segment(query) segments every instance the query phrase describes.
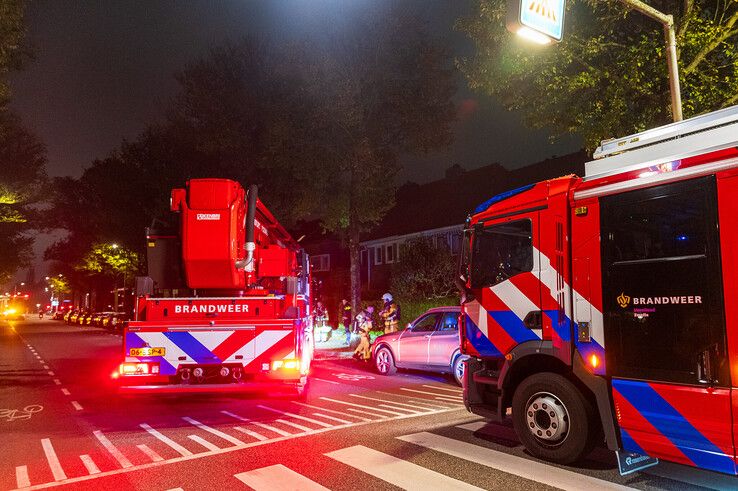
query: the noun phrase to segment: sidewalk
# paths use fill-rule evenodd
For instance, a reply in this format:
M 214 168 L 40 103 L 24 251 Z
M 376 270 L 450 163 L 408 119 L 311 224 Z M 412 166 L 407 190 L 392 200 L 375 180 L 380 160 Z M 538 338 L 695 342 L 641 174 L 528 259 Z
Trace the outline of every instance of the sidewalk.
M 318 360 L 335 359 L 347 359 L 352 358 L 353 350 L 346 341 L 345 332 L 342 328 L 333 330 L 329 332 L 327 341 L 323 342 L 318 340 L 319 334 L 316 333 L 315 350 L 314 359 Z M 358 344 L 358 336 L 354 335 L 354 345 Z

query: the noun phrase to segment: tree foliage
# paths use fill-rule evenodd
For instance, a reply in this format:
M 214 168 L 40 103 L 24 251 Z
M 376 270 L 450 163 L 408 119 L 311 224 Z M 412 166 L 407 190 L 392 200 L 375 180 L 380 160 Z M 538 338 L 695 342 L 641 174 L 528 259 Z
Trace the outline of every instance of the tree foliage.
M 422 238 L 408 241 L 400 246 L 400 261 L 393 264 L 391 289 L 397 297 L 418 300 L 435 300 L 449 297 L 456 292 L 453 282 L 456 267 L 450 251 L 443 247 L 435 247 L 430 239 Z
M 671 121 L 670 99 L 663 31 L 659 24 L 637 12 L 629 11 L 620 1 L 574 0 L 568 3 L 563 41 L 555 46 L 541 47 L 529 45 L 505 30 L 506 0 L 480 0 L 474 16 L 460 20 L 458 25 L 476 44 L 476 55 L 458 61 L 472 87 L 492 95 L 509 110 L 521 111 L 529 126 L 551 128 L 559 135 L 570 132 L 582 135 L 590 149 L 596 147 L 602 139 L 626 135 Z M 684 118 L 738 103 L 738 2 L 731 0 L 652 0 L 649 5 L 675 17 Z
M 41 226 L 39 203 L 45 199 L 46 192 L 45 149 L 41 143 L 35 136 L 22 126 L 20 119 L 12 113 L 0 109 L 0 252 L 0 284 L 8 280 L 17 269 L 28 264 L 32 258 L 33 239 L 28 231 Z
M 116 244 L 100 243 L 95 243 L 84 257 L 78 268 L 83 271 L 105 275 L 111 277 L 121 276 L 123 279 L 134 276 L 139 270 L 139 255 L 135 252 L 125 248 Z

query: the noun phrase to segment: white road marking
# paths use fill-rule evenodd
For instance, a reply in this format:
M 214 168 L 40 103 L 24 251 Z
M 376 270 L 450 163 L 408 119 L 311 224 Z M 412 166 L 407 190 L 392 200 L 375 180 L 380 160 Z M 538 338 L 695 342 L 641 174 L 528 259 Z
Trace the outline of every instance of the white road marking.
M 61 381 L 58 379 L 54 379 L 53 382 L 57 385 L 61 385 Z
M 146 445 L 144 444 L 140 444 L 136 446 L 138 448 L 152 460 L 152 462 L 159 462 L 164 460 L 160 455 Z
M 234 477 L 242 482 L 256 491 L 290 491 L 294 490 L 315 491 L 329 491 L 327 488 L 292 470 L 281 464 L 278 464 L 257 469 L 246 472 L 235 474 Z
M 168 437 L 162 434 L 145 423 L 139 425 L 144 429 L 150 434 L 164 443 L 176 451 L 183 456 L 191 456 L 193 452 L 191 452 Z
M 431 389 L 447 391 L 452 392 L 459 394 L 463 393 L 463 389 L 442 387 L 429 385 L 422 385 L 422 387 L 430 388 Z
M 92 432 L 95 436 L 110 454 L 118 461 L 122 468 L 127 468 L 132 467 L 132 463 L 120 452 L 100 430 L 96 430 Z
M 296 428 L 304 432 L 312 432 L 315 430 L 314 429 L 292 422 L 282 419 L 278 419 L 274 421 L 288 426 L 290 426 Z
M 43 367 L 45 370 L 49 370 L 50 367 L 47 365 L 43 365 Z
M 370 420 L 371 421 L 375 421 L 390 418 L 390 416 L 380 414 L 372 413 L 371 412 L 371 416 L 373 416 L 378 419 Z M 353 408 L 347 408 L 346 411 L 349 411 L 353 413 L 353 412 L 361 414 L 367 414 L 367 410 L 361 410 Z
M 264 441 L 269 439 L 265 436 L 251 430 L 249 430 L 239 426 L 234 427 L 235 430 L 250 436 L 260 441 Z
M 343 385 L 339 382 L 333 381 L 320 378 L 312 377 L 311 377 L 312 379 L 336 385 Z
M 417 409 L 425 409 L 427 412 L 427 408 L 419 407 L 417 405 L 397 402 L 389 400 L 358 395 L 359 394 L 348 394 L 351 396 L 364 399 L 370 400 L 374 400 L 387 403 L 391 403 L 393 405 L 389 406 L 380 404 L 380 406 L 394 407 L 395 409 L 401 410 L 418 413 L 424 411 L 417 411 Z M 410 410 L 402 408 L 395 407 L 394 406 L 406 406 L 414 409 Z
M 436 451 L 495 469 L 530 480 L 565 490 L 580 491 L 588 491 L 593 489 L 604 490 L 632 490 L 632 488 L 535 461 L 511 455 L 477 445 L 426 432 L 397 437 L 398 439 Z
M 384 418 L 377 420 L 368 420 L 361 422 L 354 422 L 349 425 L 340 425 L 329 428 L 318 429 L 311 433 L 299 433 L 268 439 L 264 441 L 254 441 L 242 446 L 231 446 L 223 448 L 216 452 L 204 452 L 180 456 L 157 462 L 142 463 L 128 469 L 118 468 L 112 469 L 93 476 L 83 475 L 67 479 L 64 484 L 70 484 L 94 480 L 99 478 L 128 473 L 129 472 L 150 469 L 157 467 L 196 460 L 216 454 L 219 455 L 268 444 L 300 438 L 310 435 L 324 433 L 349 427 L 356 427 L 369 425 L 378 422 L 415 418 L 419 416 L 410 414 L 391 418 Z M 30 490 L 52 488 L 58 484 L 52 481 L 31 486 Z M 454 408 L 435 411 L 429 414 L 438 414 L 460 410 Z M 308 407 L 313 407 L 317 409 L 324 409 L 320 407 L 299 403 Z M 151 428 L 146 424 L 141 424 L 142 429 Z M 325 410 L 331 412 L 344 414 L 337 411 Z M 348 414 L 346 416 L 356 417 Z
M 79 403 L 75 400 L 71 401 L 71 403 L 77 411 L 83 410 L 83 408 L 80 403 Z
M 398 410 L 399 411 L 405 411 L 408 413 L 418 414 L 422 414 L 426 411 L 410 410 L 412 409 L 402 408 L 386 404 L 379 404 L 378 406 L 380 407 Z
M 413 463 L 412 463 L 361 445 L 358 445 L 327 453 L 325 455 L 337 461 L 355 468 L 403 489 L 420 491 L 429 489 L 458 490 L 477 490 L 482 489 Z
M 54 375 L 55 377 L 55 373 L 53 371 L 49 371 L 48 374 L 48 375 L 53 377 Z
M 310 418 L 293 413 L 279 410 L 275 409 L 265 406 L 261 405 L 257 405 L 257 407 L 280 414 L 282 414 L 294 418 L 299 419 L 310 422 L 319 426 L 328 428 L 334 425 L 329 424 Z
M 276 433 L 283 436 L 290 436 L 293 434 L 288 432 L 264 423 L 256 422 L 252 422 L 252 424 Z
M 64 395 L 69 396 L 70 394 L 69 390 L 65 388 L 62 388 L 61 391 Z
M 294 403 L 297 404 L 315 409 L 318 409 L 324 412 L 328 412 L 358 419 L 365 422 L 370 422 L 374 420 L 365 418 L 349 414 L 347 414 L 344 412 L 337 411 L 321 407 L 308 404 L 295 401 Z
M 440 397 L 436 397 L 433 399 L 438 400 L 444 402 L 455 403 L 453 404 L 459 405 L 464 400 L 457 400 L 439 396 Z
M 41 442 L 42 446 L 54 478 L 57 481 L 65 480 L 67 477 L 64 471 L 61 466 L 60 462 L 52 445 L 50 439 L 42 439 Z
M 79 456 L 81 460 L 90 475 L 100 473 L 101 471 L 89 455 L 85 454 Z
M 399 412 L 382 409 L 375 408 L 375 407 L 358 404 L 342 401 L 337 400 L 325 397 L 320 397 L 320 399 L 330 401 L 335 403 L 342 404 L 369 410 L 382 413 L 386 413 L 398 416 L 404 414 Z
M 228 411 L 222 410 L 221 413 L 232 417 L 241 421 L 246 422 L 251 421 L 247 418 L 245 418 L 234 413 Z
M 411 392 L 435 396 L 439 396 L 439 394 L 434 392 L 425 391 L 413 389 L 406 388 L 402 387 L 404 388 L 400 388 L 400 390 Z M 463 399 L 462 397 L 458 396 L 443 396 L 443 397 L 448 399 L 462 401 Z
M 28 474 L 28 470 L 26 465 L 16 467 L 16 483 L 18 489 L 29 487 L 31 486 L 30 479 Z
M 179 487 L 177 488 L 172 488 L 166 491 L 184 491 L 183 488 Z
M 188 438 L 198 443 L 206 448 L 211 451 L 215 451 L 220 450 L 220 448 L 214 444 L 204 439 L 197 435 L 188 435 Z
M 450 403 L 443 403 L 435 400 L 431 401 L 427 401 L 413 400 L 412 399 L 408 401 L 419 406 L 425 406 L 436 409 L 447 409 L 456 407 L 460 407 L 455 402 L 452 406 Z
M 238 439 L 219 430 L 203 424 L 198 421 L 188 417 L 183 417 L 182 419 L 192 424 L 202 430 L 208 432 L 221 438 L 235 445 L 244 445 L 244 442 Z
M 430 406 L 440 408 L 448 408 L 450 407 L 448 403 L 442 404 L 441 402 L 412 395 L 399 394 L 381 391 L 376 391 L 380 394 L 403 398 L 408 400 L 408 402 L 418 404 L 416 403 L 421 403 Z M 457 404 L 455 400 L 453 404 Z
M 345 424 L 351 424 L 352 422 L 347 420 L 341 419 L 319 413 L 311 413 L 315 416 L 339 422 Z

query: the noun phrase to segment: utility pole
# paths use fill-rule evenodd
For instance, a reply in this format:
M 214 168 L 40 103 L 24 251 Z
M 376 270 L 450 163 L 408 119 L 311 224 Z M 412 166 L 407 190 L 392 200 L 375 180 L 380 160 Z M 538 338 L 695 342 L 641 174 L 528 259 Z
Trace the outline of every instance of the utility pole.
M 665 14 L 639 0 L 620 0 L 627 6 L 659 22 L 663 25 L 665 35 L 668 70 L 672 109 L 673 121 L 680 121 L 683 119 L 677 56 L 676 41 L 673 16 Z

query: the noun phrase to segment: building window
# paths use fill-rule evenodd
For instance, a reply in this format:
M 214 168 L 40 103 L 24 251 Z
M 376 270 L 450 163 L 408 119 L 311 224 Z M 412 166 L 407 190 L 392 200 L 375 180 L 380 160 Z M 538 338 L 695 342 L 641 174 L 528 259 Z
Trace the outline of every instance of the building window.
M 384 248 L 381 246 L 374 248 L 374 252 L 375 258 L 374 262 L 377 266 L 383 263 L 384 252 Z
M 455 232 L 451 233 L 451 253 L 454 254 L 458 254 L 460 250 L 461 246 L 461 240 L 462 238 L 461 233 L 460 233 Z
M 396 261 L 397 261 L 396 254 L 397 244 L 390 244 L 386 246 L 385 247 L 385 255 L 386 263 L 392 263 Z
M 330 271 L 330 254 L 323 254 L 321 255 L 316 255 L 311 257 L 311 262 L 313 271 L 317 272 L 324 271 Z

